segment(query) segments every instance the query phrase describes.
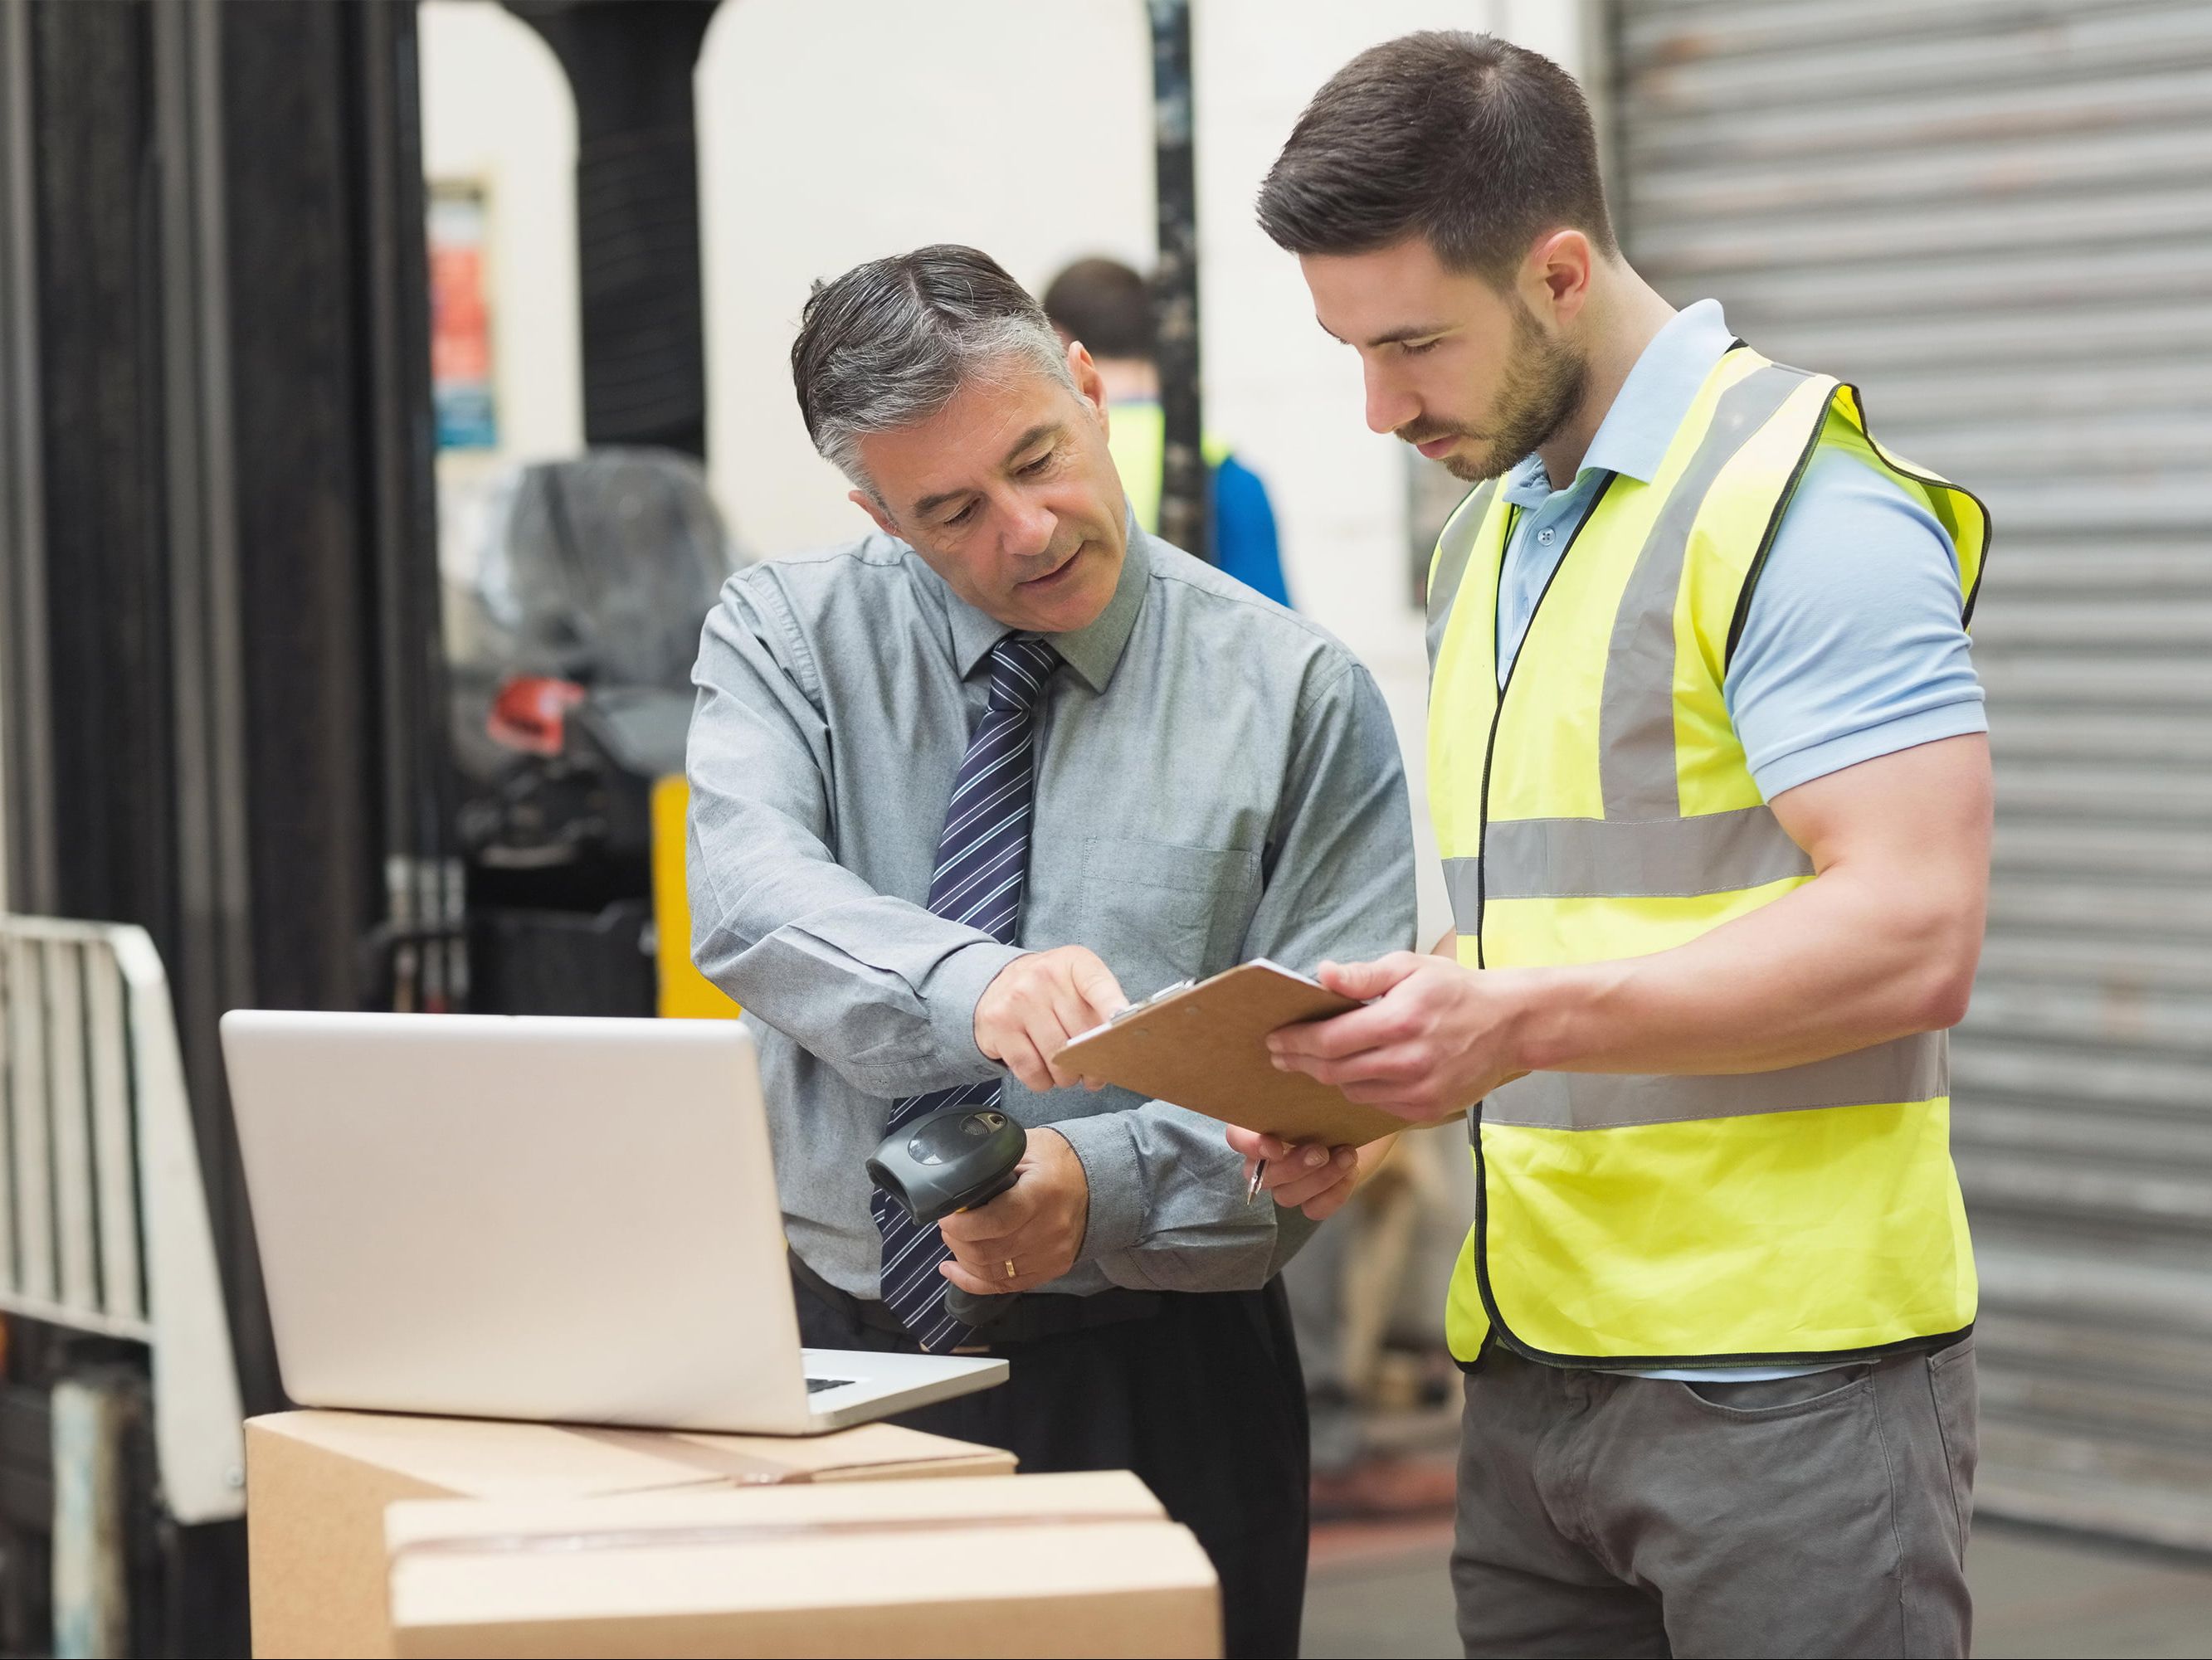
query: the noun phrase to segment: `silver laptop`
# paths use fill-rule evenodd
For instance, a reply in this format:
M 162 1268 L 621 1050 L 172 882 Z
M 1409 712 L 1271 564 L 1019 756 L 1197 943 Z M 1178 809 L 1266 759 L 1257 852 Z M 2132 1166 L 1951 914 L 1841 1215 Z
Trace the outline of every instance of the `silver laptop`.
M 1004 1360 L 801 1350 L 753 1047 L 732 1021 L 235 1012 L 223 1017 L 222 1036 L 283 1383 L 302 1405 L 726 1432 L 798 1434 L 827 1432 L 1000 1383 Z

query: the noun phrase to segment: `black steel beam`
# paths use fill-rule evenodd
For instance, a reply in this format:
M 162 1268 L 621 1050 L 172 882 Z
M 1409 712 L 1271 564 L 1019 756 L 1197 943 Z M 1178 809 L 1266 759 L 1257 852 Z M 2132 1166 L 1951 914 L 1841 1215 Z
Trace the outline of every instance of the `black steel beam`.
M 693 76 L 698 53 L 719 0 L 508 0 L 509 9 L 539 31 L 565 69 L 574 96 L 578 123 L 576 189 L 586 441 L 592 445 L 654 445 L 706 456 L 704 336 L 697 153 Z
M 40 4 L 26 9 L 34 76 L 28 115 L 37 352 L 35 401 L 19 413 L 39 455 L 39 522 L 17 557 L 35 562 L 36 607 L 18 621 L 40 632 L 43 659 L 16 718 L 40 723 L 45 763 L 10 786 L 11 806 L 40 820 L 51 868 L 16 903 L 71 915 L 143 921 L 166 952 L 178 947 L 180 912 L 173 837 L 171 666 L 162 464 L 161 266 L 148 242 L 157 210 L 150 94 L 155 68 L 146 9 L 137 6 Z
M 45 812 L 26 809 L 52 796 L 52 733 L 45 714 L 51 703 L 46 629 L 43 385 L 40 364 L 37 126 L 33 104 L 36 74 L 31 14 L 26 0 L 0 0 L 0 814 L 5 861 L 0 867 L 0 900 L 22 912 L 51 908 L 57 884 L 53 824 Z
M 1159 532 L 1164 539 L 1200 557 L 1212 557 L 1208 514 L 1209 492 L 1203 452 L 1192 40 L 1188 0 L 1148 0 L 1152 39 L 1158 258 L 1154 275 L 1155 349 L 1164 427 Z

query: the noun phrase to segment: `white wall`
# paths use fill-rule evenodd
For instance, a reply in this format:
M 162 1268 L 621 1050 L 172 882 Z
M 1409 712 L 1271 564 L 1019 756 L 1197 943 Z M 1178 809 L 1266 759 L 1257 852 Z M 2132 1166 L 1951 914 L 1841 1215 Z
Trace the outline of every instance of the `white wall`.
M 704 45 L 698 76 L 708 330 L 710 472 L 747 542 L 769 552 L 856 535 L 867 527 L 837 473 L 815 455 L 798 415 L 788 367 L 789 345 L 811 286 L 866 259 L 940 240 L 980 246 L 1035 289 L 1073 258 L 1095 252 L 1147 262 L 1152 247 L 1148 33 L 1136 0 L 725 0 Z

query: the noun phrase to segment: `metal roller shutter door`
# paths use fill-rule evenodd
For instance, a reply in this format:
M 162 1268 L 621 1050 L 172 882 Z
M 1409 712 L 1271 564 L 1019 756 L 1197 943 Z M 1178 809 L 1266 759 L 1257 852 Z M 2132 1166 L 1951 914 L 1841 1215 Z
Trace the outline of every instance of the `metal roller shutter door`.
M 1997 759 L 1999 817 L 1990 937 L 1972 1012 L 1954 1040 L 1955 1146 L 1982 1263 L 1983 1508 L 1992 1512 L 2212 1548 L 2212 5 L 2017 0 L 1621 0 L 1613 7 L 1615 185 L 1630 257 L 1674 301 L 1717 295 L 1736 331 L 1771 356 L 1856 380 L 1886 441 L 1981 494 L 1996 529 L 1976 635 Z

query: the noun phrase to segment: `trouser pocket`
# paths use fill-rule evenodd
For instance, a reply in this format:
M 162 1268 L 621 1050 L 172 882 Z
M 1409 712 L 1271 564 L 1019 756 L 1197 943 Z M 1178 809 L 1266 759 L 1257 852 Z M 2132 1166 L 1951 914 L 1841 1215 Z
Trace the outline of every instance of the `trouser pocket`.
M 1978 1459 L 1978 1378 L 1973 1340 L 1971 1336 L 1928 1358 L 1927 1365 L 1935 1414 L 1950 1483 L 1960 1549 L 1962 1558 L 1971 1530 L 1973 1506 L 1973 1484 Z
M 1859 1363 L 1796 1377 L 1739 1382 L 1676 1380 L 1677 1386 L 1705 1406 L 1735 1414 L 1765 1414 L 1811 1407 L 1831 1398 L 1840 1403 L 1862 1386 L 1873 1370 L 1870 1364 Z

